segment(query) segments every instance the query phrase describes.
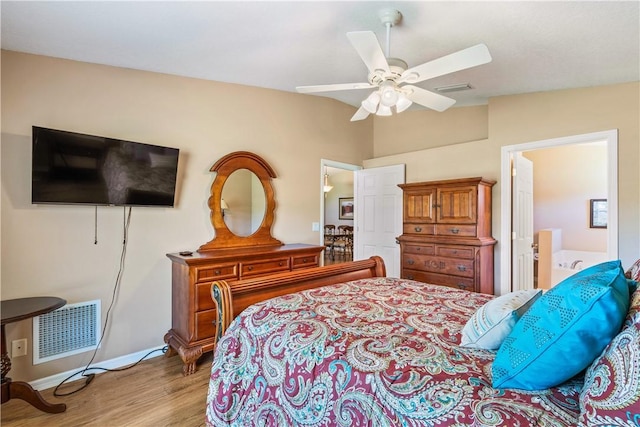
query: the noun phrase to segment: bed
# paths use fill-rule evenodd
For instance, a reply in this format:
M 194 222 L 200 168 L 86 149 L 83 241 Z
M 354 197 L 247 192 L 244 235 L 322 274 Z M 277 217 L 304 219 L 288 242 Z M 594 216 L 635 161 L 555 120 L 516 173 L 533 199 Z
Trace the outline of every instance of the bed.
M 284 286 L 276 297 L 250 305 L 233 320 L 221 314 L 220 338 L 215 349 L 207 398 L 206 421 L 209 426 L 415 426 L 447 425 L 572 426 L 580 422 L 584 425 L 640 425 L 640 412 L 640 291 L 627 298 L 627 313 L 619 334 L 606 347 L 588 370 L 553 387 L 533 391 L 492 387 L 492 365 L 500 351 L 460 346 L 462 331 L 474 314 L 492 300 L 493 296 L 402 279 L 371 276 L 332 284 L 289 293 Z M 234 284 L 217 283 L 212 287 L 218 303 L 230 306 L 235 294 Z M 319 267 L 316 272 L 326 272 L 328 267 Z M 248 286 L 238 281 L 238 290 Z

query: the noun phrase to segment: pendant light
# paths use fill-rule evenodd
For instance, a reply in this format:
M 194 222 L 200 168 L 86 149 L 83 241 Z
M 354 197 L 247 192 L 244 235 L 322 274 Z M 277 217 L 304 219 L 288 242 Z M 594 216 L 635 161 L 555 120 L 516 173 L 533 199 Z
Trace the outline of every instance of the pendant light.
M 323 187 L 324 193 L 328 193 L 329 192 L 332 190 L 333 186 L 329 185 L 328 178 L 327 167 L 325 166 L 324 182 L 324 186 Z

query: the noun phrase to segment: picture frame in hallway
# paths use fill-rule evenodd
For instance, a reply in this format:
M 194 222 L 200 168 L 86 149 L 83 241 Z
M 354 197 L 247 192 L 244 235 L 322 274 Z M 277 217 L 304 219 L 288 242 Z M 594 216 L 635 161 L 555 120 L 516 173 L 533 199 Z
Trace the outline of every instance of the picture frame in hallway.
M 354 216 L 354 200 L 352 196 L 348 198 L 339 198 L 339 220 L 353 220 Z
M 590 199 L 590 228 L 607 228 L 607 215 L 608 217 L 607 199 Z

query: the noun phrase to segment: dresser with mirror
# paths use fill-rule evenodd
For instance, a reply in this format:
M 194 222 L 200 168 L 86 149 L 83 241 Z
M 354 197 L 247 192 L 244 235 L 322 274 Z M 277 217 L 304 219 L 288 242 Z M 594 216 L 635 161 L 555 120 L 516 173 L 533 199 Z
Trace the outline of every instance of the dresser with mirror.
M 167 253 L 172 263 L 172 327 L 163 338 L 169 347 L 168 355 L 178 354 L 184 363 L 183 372 L 186 376 L 195 372 L 197 361 L 203 353 L 213 350 L 215 345 L 217 311 L 211 298 L 210 291 L 212 281 L 223 279 L 227 282 L 276 273 L 319 266 L 323 247 L 305 244 L 285 244 L 271 235 L 271 228 L 275 218 L 275 199 L 271 180 L 276 177 L 275 172 L 265 160 L 252 152 L 233 152 L 219 160 L 210 168 L 216 175 L 212 184 L 208 201 L 211 222 L 215 234 L 212 240 L 200 246 L 196 253 Z

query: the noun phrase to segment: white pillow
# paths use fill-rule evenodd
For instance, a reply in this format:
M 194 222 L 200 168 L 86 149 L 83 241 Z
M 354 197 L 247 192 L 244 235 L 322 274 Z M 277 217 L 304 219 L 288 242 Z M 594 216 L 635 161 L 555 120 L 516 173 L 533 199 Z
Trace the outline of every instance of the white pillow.
M 478 309 L 468 321 L 462 330 L 461 346 L 491 350 L 497 350 L 511 331 L 518 320 L 543 292 L 541 290 L 533 289 L 512 292 L 493 299 Z

